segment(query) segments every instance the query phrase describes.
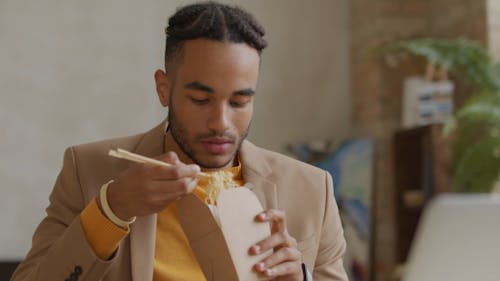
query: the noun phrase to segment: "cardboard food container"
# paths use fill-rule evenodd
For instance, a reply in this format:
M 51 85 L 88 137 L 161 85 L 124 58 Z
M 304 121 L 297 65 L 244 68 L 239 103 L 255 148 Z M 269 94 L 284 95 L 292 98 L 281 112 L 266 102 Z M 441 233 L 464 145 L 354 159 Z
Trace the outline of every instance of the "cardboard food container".
M 254 265 L 272 253 L 272 250 L 253 256 L 249 255 L 249 250 L 252 245 L 270 236 L 270 223 L 258 222 L 254 219 L 263 209 L 255 194 L 246 187 L 239 187 L 222 190 L 217 200 L 217 205 L 215 211 L 218 215 L 220 226 L 209 207 L 195 195 L 190 194 L 177 202 L 177 210 L 180 223 L 186 235 L 203 272 L 207 280 L 247 281 L 268 280 L 264 277 L 259 276 L 253 268 Z

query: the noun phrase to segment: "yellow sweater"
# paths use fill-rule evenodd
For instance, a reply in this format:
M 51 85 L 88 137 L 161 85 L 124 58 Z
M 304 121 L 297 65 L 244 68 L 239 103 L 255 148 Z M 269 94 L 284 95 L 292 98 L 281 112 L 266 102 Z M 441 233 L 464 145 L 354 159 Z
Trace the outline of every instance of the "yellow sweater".
M 177 217 L 176 206 L 175 201 L 158 214 L 153 277 L 154 281 L 184 280 L 188 281 L 202 280 L 206 280 L 194 255 Z M 115 225 L 103 215 L 94 199 L 82 212 L 80 216 L 82 227 L 90 244 L 99 258 L 106 260 L 116 251 L 121 240 L 128 234 L 129 230 L 121 228 Z M 244 185 L 241 170 L 241 165 L 238 166 L 227 169 L 233 176 L 233 182 L 238 186 Z M 204 191 L 207 185 L 207 180 L 200 179 L 194 192 L 200 199 L 204 200 L 208 194 Z

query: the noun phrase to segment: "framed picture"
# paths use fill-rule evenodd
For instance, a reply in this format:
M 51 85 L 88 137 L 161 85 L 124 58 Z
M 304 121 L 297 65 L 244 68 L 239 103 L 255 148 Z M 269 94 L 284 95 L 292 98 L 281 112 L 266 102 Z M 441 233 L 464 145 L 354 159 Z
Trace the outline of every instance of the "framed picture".
M 446 119 L 452 115 L 453 111 L 453 98 L 454 84 L 450 81 L 446 80 L 442 81 L 428 81 L 420 77 L 407 77 L 404 82 L 404 90 L 402 115 L 403 125 L 404 128 L 410 128 L 429 124 L 444 123 Z
M 331 174 L 333 178 L 335 198 L 338 204 L 347 243 L 347 250 L 345 258 L 345 267 L 348 273 L 350 281 L 364 281 L 371 280 L 372 272 L 373 238 L 372 201 L 374 177 L 373 173 L 374 161 L 374 146 L 373 141 L 366 139 L 352 139 L 342 143 L 336 151 L 317 164 L 317 166 L 326 170 Z

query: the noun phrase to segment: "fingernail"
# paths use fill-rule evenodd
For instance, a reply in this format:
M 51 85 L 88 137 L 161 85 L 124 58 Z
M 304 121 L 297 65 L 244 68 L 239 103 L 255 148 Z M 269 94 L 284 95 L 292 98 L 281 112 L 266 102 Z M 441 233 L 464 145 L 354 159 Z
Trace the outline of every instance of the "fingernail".
M 191 168 L 193 172 L 199 172 L 200 171 L 200 167 L 197 165 L 192 165 Z
M 264 272 L 266 272 L 266 275 L 271 276 L 273 274 L 273 270 L 272 269 L 268 269 Z
M 254 253 L 259 253 L 260 249 L 260 246 L 258 245 L 254 245 L 253 248 Z
M 261 219 L 265 219 L 266 217 L 266 213 L 262 213 L 259 215 Z

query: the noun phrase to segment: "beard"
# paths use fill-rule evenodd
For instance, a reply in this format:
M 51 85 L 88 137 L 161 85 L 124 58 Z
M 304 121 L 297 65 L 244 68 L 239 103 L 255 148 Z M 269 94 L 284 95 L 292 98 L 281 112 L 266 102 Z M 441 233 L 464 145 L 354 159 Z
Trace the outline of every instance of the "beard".
M 219 169 L 228 166 L 231 161 L 234 161 L 236 154 L 239 150 L 243 141 L 247 137 L 250 125 L 245 130 L 239 137 L 234 134 L 227 132 L 217 132 L 213 131 L 195 136 L 190 140 L 186 128 L 177 120 L 174 107 L 172 101 L 172 94 L 170 98 L 168 114 L 168 131 L 170 131 L 172 137 L 182 151 L 196 164 L 203 168 L 210 169 Z M 207 159 L 202 159 L 198 153 L 193 149 L 193 144 L 201 140 L 215 137 L 219 137 L 227 139 L 234 143 L 237 142 L 236 147 L 231 156 L 228 160 L 222 163 L 218 163 L 213 160 Z

